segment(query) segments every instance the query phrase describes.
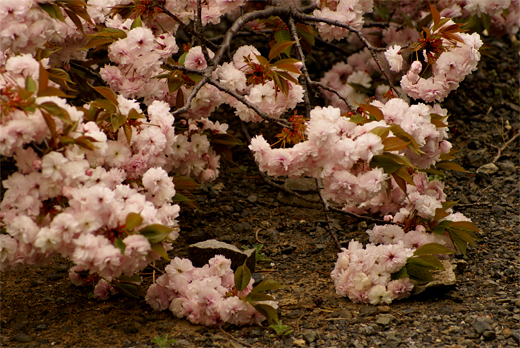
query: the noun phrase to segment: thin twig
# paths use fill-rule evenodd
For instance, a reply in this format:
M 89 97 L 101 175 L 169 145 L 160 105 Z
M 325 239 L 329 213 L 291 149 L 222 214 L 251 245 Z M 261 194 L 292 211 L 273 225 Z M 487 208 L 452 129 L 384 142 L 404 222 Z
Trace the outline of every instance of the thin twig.
M 292 39 L 294 41 L 298 56 L 302 64 L 301 70 L 304 76 L 299 80 L 301 80 L 301 84 L 304 89 L 304 100 L 306 111 L 306 118 L 310 118 L 311 105 L 310 104 L 309 92 L 307 86 L 310 87 L 312 86 L 310 82 L 311 82 L 305 62 L 305 58 L 298 36 L 296 27 L 294 23 L 294 20 L 291 16 L 289 19 L 289 27 Z
M 96 79 L 99 83 L 106 87 L 110 87 L 109 86 L 106 81 L 104 81 L 100 74 L 97 73 L 97 72 L 90 68 L 79 64 L 73 61 L 70 61 L 69 64 L 74 68 L 90 75 Z
M 162 64 L 170 69 L 174 70 L 178 70 L 188 74 L 195 74 L 202 75 L 206 72 L 199 70 L 187 68 L 183 66 L 177 65 L 173 65 L 164 60 L 162 60 Z
M 355 108 L 351 105 L 350 104 L 346 98 L 341 95 L 338 91 L 320 82 L 315 81 L 311 81 L 311 85 L 314 86 L 324 89 L 332 93 L 333 93 L 341 100 L 345 103 L 349 111 L 355 112 Z
M 505 143 L 502 147 L 498 149 L 498 153 L 494 158 L 491 163 L 495 163 L 499 160 L 502 155 L 502 153 L 509 145 L 512 142 L 517 138 L 519 137 L 520 133 L 517 133 L 510 139 L 506 142 Z
M 194 86 L 193 90 L 188 97 L 186 101 L 186 103 L 183 107 L 178 109 L 171 113 L 174 117 L 175 116 L 186 113 L 191 107 L 191 103 L 193 99 L 204 85 L 205 85 L 209 78 L 207 74 Z

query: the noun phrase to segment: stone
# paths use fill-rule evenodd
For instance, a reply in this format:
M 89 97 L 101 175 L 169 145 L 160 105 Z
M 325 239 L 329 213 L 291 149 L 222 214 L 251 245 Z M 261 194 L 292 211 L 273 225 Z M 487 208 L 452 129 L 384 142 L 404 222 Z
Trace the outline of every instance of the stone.
M 395 318 L 393 315 L 389 314 L 381 314 L 376 317 L 376 323 L 380 325 L 386 326 L 390 324 Z
M 369 316 L 374 314 L 378 312 L 378 309 L 374 306 L 365 306 L 360 309 L 359 314 L 361 316 Z
M 29 342 L 31 341 L 31 337 L 25 334 L 19 333 L 20 334 L 17 334 L 11 339 L 18 342 Z
M 511 332 L 513 333 L 512 334 L 511 336 L 517 344 L 518 345 L 520 345 L 520 330 L 515 330 Z
M 495 339 L 496 337 L 496 333 L 493 331 L 491 330 L 487 330 L 483 332 L 482 337 L 483 337 L 485 341 L 489 341 Z
M 239 233 L 248 232 L 252 230 L 252 227 L 250 223 L 246 222 L 240 222 L 233 225 L 232 228 L 234 232 Z
M 498 163 L 498 165 L 502 171 L 503 170 L 507 175 L 510 175 L 516 171 L 516 167 L 514 163 L 510 161 L 506 161 L 504 162 Z
M 255 258 L 255 249 L 251 249 L 243 251 L 232 245 L 212 239 L 188 246 L 188 257 L 192 262 L 195 267 L 201 267 L 208 263 L 208 261 L 216 255 L 222 255 L 231 260 L 231 267 L 234 271 L 247 260 L 246 264 L 252 273 L 254 273 L 256 261 Z
M 303 333 L 303 337 L 304 339 L 307 343 L 311 343 L 315 341 L 317 337 L 317 332 L 313 330 L 307 330 Z
M 292 342 L 293 344 L 293 346 L 300 347 L 305 347 L 306 345 L 306 343 L 304 339 L 296 339 Z
M 193 244 L 195 243 L 204 241 L 212 238 L 212 237 L 209 233 L 204 230 L 200 229 L 196 229 L 194 230 L 189 232 L 183 235 L 185 239 L 188 244 Z
M 512 336 L 512 330 L 509 328 L 505 328 L 502 332 L 502 334 L 506 339 Z
M 49 273 L 47 276 L 48 279 L 52 281 L 55 281 L 60 279 L 64 277 L 63 276 L 62 274 L 54 273 Z
M 489 163 L 479 167 L 476 171 L 476 173 L 481 173 L 491 175 L 497 172 L 498 172 L 499 168 L 493 163 Z
M 284 187 L 290 190 L 294 191 L 308 199 L 315 201 L 315 203 L 308 202 L 285 192 L 281 191 L 278 193 L 277 200 L 281 203 L 287 205 L 309 208 L 318 209 L 322 209 L 322 204 L 319 195 L 316 193 L 317 189 L 315 179 L 311 178 L 288 178 L 285 182 Z
M 477 317 L 473 323 L 472 322 L 472 326 L 476 332 L 480 335 L 482 335 L 484 331 L 489 331 L 493 330 L 491 325 L 492 321 L 492 319 L 488 317 Z
M 353 316 L 351 312 L 347 310 L 343 310 L 338 314 L 340 314 L 339 317 L 345 319 L 349 319 L 349 320 L 353 318 Z
M 456 276 L 454 272 L 454 266 L 447 260 L 440 260 L 445 270 L 432 271 L 431 273 L 433 277 L 433 281 L 425 284 L 416 284 L 411 292 L 414 296 L 423 292 L 427 289 L 435 287 L 450 286 L 456 284 Z
M 256 203 L 258 200 L 258 196 L 255 195 L 251 195 L 246 198 L 248 202 L 249 201 L 251 203 Z
M 355 340 L 351 343 L 353 347 L 358 348 L 362 348 L 365 346 L 357 339 Z

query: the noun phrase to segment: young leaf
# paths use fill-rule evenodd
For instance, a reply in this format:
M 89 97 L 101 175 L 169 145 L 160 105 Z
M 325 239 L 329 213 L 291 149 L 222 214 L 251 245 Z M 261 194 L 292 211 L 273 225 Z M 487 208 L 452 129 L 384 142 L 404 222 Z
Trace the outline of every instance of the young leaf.
M 170 261 L 167 252 L 162 243 L 151 243 L 151 247 L 154 252 L 155 252 L 160 256 L 167 261 Z
M 432 254 L 436 254 L 443 255 L 456 253 L 456 251 L 448 248 L 438 243 L 427 243 L 416 249 L 414 253 L 415 256 L 425 255 Z
M 32 79 L 30 75 L 29 74 L 26 78 L 25 83 L 25 89 L 30 92 L 35 92 L 37 91 L 37 87 L 36 82 Z
M 452 170 L 462 172 L 466 172 L 466 170 L 458 164 L 451 161 L 440 161 L 435 164 L 436 167 L 439 168 L 450 170 Z
M 408 277 L 408 275 L 407 271 L 406 266 L 404 266 L 398 271 L 392 274 L 391 277 L 392 280 L 396 280 L 402 278 Z
M 370 162 L 370 168 L 380 167 L 383 168 L 384 172 L 390 174 L 396 172 L 398 169 L 402 167 L 402 164 L 398 163 L 388 156 L 384 155 L 374 155 Z
M 269 61 L 281 54 L 283 52 L 290 47 L 295 44 L 296 41 L 283 41 L 275 44 L 271 49 L 269 53 Z
M 136 227 L 142 224 L 143 220 L 143 219 L 139 213 L 130 212 L 126 217 L 125 226 L 127 230 L 132 230 Z
M 107 87 L 99 86 L 96 87 L 92 86 L 91 87 L 104 97 L 116 105 L 118 105 L 118 103 L 117 96 L 113 90 Z
M 273 290 L 280 289 L 286 287 L 273 280 L 269 279 L 265 279 L 252 289 L 251 293 L 258 293 L 260 292 Z
M 270 301 L 275 300 L 275 298 L 269 295 L 261 293 L 256 293 L 250 292 L 246 298 L 247 301 Z
M 131 26 L 131 30 L 132 29 L 139 27 L 142 27 L 142 21 L 140 15 L 132 22 Z
M 122 254 L 124 254 L 126 247 L 125 243 L 123 242 L 121 238 L 117 238 L 114 242 L 114 246 L 120 249 Z
M 371 115 L 378 121 L 383 120 L 384 117 L 382 111 L 378 108 L 372 105 L 368 104 L 359 104 L 360 108 L 361 107 Z
M 159 224 L 151 224 L 139 230 L 139 233 L 145 236 L 149 240 L 151 244 L 161 242 L 168 237 L 168 236 L 173 230 L 172 228 Z
M 249 269 L 246 264 L 247 259 L 243 265 L 239 266 L 235 272 L 234 278 L 235 284 L 235 288 L 239 291 L 243 291 L 249 284 L 251 277 L 251 273 Z
M 442 270 L 443 268 L 442 264 L 440 262 L 437 258 L 432 255 L 421 255 L 423 256 L 418 256 L 409 258 L 407 262 L 407 268 L 412 265 L 415 266 L 424 268 L 430 270 Z
M 397 151 L 405 149 L 410 143 L 410 142 L 403 141 L 402 139 L 395 137 L 386 137 L 382 142 L 384 146 L 384 151 Z
M 39 82 L 38 80 L 39 85 L 38 90 L 39 94 L 43 92 L 48 87 L 49 75 L 47 71 L 40 62 L 39 67 Z
M 278 323 L 278 315 L 276 309 L 275 309 L 271 306 L 264 304 L 260 304 L 256 303 L 251 305 L 257 310 L 266 317 L 269 323 L 274 324 Z

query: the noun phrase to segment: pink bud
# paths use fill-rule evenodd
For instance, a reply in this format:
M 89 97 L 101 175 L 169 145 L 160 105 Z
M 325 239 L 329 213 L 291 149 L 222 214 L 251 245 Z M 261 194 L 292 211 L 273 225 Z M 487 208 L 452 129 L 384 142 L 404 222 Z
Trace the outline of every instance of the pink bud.
M 42 161 L 41 159 L 37 159 L 32 162 L 32 167 L 36 170 L 40 170 L 42 167 Z
M 89 169 L 86 170 L 85 174 L 90 177 L 91 175 L 92 177 L 93 171 L 93 170 L 89 168 Z

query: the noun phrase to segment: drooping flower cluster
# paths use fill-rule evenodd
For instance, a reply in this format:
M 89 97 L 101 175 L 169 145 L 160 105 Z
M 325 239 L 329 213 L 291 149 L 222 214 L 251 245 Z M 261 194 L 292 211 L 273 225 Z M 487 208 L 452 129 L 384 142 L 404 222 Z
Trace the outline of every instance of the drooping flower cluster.
M 378 106 L 383 114 L 383 120 L 357 124 L 349 117 L 341 116 L 340 110 L 332 107 L 322 108 L 318 107 L 311 111 L 311 117 L 306 129 L 307 140 L 287 149 L 272 149 L 262 136 L 253 137 L 250 147 L 261 170 L 266 171 L 269 175 L 308 176 L 323 179 L 324 189 L 324 197 L 345 205 L 346 209 L 361 212 L 367 211 L 389 213 L 398 211 L 401 206 L 408 204 L 402 191 L 381 167 L 370 168 L 370 162 L 374 156 L 382 155 L 385 149 L 382 138 L 372 131 L 379 127 L 388 128 L 395 124 L 412 137 L 424 153 L 419 155 L 407 148 L 397 151 L 411 159 L 413 165 L 426 168 L 437 161 L 441 153 L 448 153 L 451 146 L 445 139 L 447 135 L 445 128 L 438 128 L 431 123 L 430 113 L 434 112 L 445 115 L 445 111 L 437 106 L 433 108 L 423 104 L 410 106 L 400 99 L 393 99 L 384 104 L 375 101 L 373 105 Z
M 231 267 L 231 261 L 221 255 L 217 255 L 201 268 L 194 267 L 189 259 L 174 258 L 165 269 L 166 273 L 159 277 L 155 283 L 147 290 L 146 301 L 154 310 L 163 310 L 168 309 L 179 318 L 186 317 L 191 323 L 209 326 L 221 325 L 227 323 L 238 325 L 246 325 L 259 324 L 266 318 L 249 303 L 239 298 L 239 296 L 245 297 L 250 293 L 253 287 L 254 280 L 251 279 L 249 285 L 242 291 L 237 293 L 234 286 L 234 273 Z M 270 300 L 270 305 L 276 307 L 276 303 Z
M 340 296 L 348 296 L 351 301 L 367 303 L 374 305 L 385 303 L 389 304 L 394 300 L 408 297 L 414 285 L 407 277 L 391 281 L 391 274 L 397 272 L 405 265 L 407 258 L 413 255 L 413 250 L 404 246 L 402 241 L 395 244 L 381 245 L 368 244 L 365 249 L 358 241 L 350 241 L 348 248 L 342 248 L 342 252 L 338 254 L 338 259 L 331 274 L 336 289 L 336 293 Z
M 432 76 L 428 78 L 424 78 L 420 76 L 423 69 L 422 63 L 418 61 L 413 62 L 410 69 L 401 79 L 401 86 L 404 92 L 414 99 L 421 99 L 427 102 L 442 101 L 452 91 L 458 88 L 460 82 L 469 74 L 477 69 L 477 64 L 480 59 L 480 54 L 478 50 L 483 44 L 477 33 L 469 34 L 460 33 L 463 43 L 457 41 L 455 47 L 446 52 L 442 53 L 432 66 L 433 71 Z M 446 25 L 453 24 L 453 21 L 448 21 Z

